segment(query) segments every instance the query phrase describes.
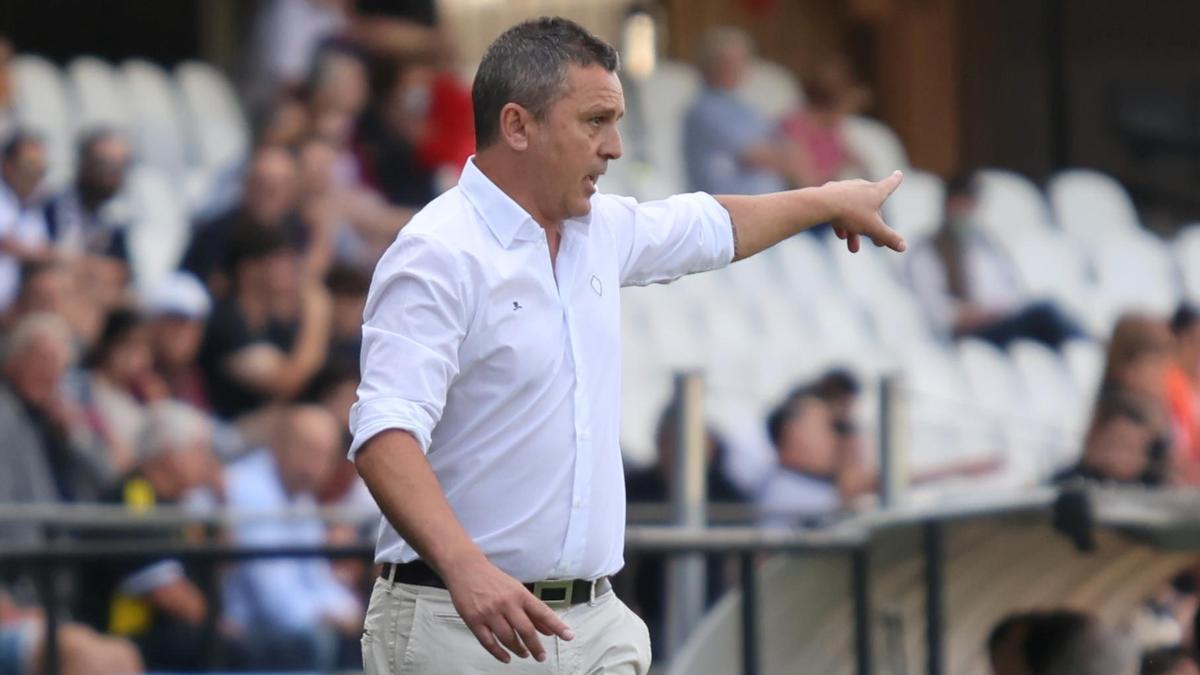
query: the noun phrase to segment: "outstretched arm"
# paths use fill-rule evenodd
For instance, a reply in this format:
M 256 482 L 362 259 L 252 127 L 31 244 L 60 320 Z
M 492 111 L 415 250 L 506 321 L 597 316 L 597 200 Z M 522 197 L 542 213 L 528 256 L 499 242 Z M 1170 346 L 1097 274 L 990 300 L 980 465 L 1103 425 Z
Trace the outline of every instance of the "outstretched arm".
M 898 251 L 905 251 L 906 245 L 902 237 L 883 222 L 880 211 L 883 204 L 902 181 L 902 173 L 898 171 L 877 183 L 859 180 L 831 182 L 822 186 L 756 196 L 722 195 L 715 197 L 729 212 L 734 227 L 736 247 L 734 261 L 747 258 L 789 237 L 823 223 L 831 223 L 838 237 L 845 240 L 851 253 L 859 250 L 861 237 L 866 237 L 877 244 Z

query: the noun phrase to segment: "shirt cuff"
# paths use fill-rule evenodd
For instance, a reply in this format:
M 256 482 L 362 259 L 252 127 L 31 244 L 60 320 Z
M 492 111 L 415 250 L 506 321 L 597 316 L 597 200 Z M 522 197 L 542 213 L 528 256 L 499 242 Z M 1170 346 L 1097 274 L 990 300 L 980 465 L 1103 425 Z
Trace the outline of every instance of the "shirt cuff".
M 715 257 L 717 264 L 708 270 L 718 269 L 727 266 L 732 263 L 736 254 L 735 237 L 732 220 L 730 213 L 713 195 L 703 192 L 692 193 L 696 198 L 697 206 L 703 215 L 704 221 L 713 225 L 712 229 L 716 235 L 714 240 L 717 250 Z
M 431 436 L 435 421 L 420 405 L 406 399 L 392 398 L 379 398 L 355 403 L 350 412 L 350 429 L 354 437 L 347 456 L 352 462 L 361 447 L 373 437 L 385 431 L 396 429 L 409 432 L 417 441 L 422 453 L 427 454 L 431 443 Z
M 184 575 L 182 566 L 177 560 L 166 560 L 148 566 L 123 579 L 118 586 L 118 590 L 121 594 L 136 597 L 145 595 L 157 589 L 181 579 Z

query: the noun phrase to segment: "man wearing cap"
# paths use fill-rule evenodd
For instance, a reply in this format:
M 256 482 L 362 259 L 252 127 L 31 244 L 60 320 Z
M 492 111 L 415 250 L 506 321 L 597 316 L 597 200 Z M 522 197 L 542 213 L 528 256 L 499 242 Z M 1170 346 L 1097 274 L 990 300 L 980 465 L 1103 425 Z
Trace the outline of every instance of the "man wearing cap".
M 170 396 L 204 410 L 210 408 L 204 384 L 204 379 L 196 359 L 204 333 L 206 321 L 211 310 L 211 302 L 207 290 L 197 278 L 187 272 L 175 272 L 169 276 L 152 291 L 147 299 L 146 304 L 150 319 L 149 323 L 155 370 L 165 383 Z
M 618 436 L 621 361 L 619 287 L 665 282 L 745 258 L 818 223 L 830 222 L 854 252 L 863 236 L 900 251 L 905 242 L 881 221 L 878 209 L 900 182 L 899 173 L 880 183 L 857 181 L 752 197 L 691 194 L 648 203 L 596 193 L 598 177 L 623 153 L 616 123 L 625 110 L 615 49 L 568 20 L 544 18 L 521 24 L 502 34 L 484 54 L 472 88 L 478 153 L 465 167 L 459 184 L 417 214 L 377 265 L 364 316 L 361 384 L 352 414 L 352 457 L 385 515 L 375 557 L 385 570 L 371 597 L 362 643 L 368 673 L 647 673 L 651 655 L 646 627 L 612 592 L 608 578 L 623 566 L 625 498 Z

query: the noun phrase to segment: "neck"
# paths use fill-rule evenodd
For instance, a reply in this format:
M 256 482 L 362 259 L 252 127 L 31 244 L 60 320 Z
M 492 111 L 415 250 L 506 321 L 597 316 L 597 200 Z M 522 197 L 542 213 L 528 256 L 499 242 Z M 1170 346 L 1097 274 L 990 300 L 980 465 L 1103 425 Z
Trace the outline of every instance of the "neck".
M 267 304 L 260 294 L 242 284 L 238 291 L 237 298 L 238 307 L 247 323 L 255 327 L 260 327 L 267 322 Z
M 527 212 L 548 234 L 556 236 L 560 230 L 563 219 L 549 216 L 538 205 L 536 191 L 537 178 L 529 173 L 528 168 L 513 155 L 498 146 L 481 151 L 476 155 L 475 162 L 478 169 L 502 191 Z

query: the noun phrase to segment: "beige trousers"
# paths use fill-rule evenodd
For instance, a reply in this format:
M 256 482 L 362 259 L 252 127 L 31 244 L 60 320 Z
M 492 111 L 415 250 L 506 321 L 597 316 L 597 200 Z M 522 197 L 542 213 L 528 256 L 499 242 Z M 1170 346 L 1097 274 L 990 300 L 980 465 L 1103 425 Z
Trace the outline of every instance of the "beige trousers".
M 509 675 L 645 675 L 651 664 L 649 635 L 645 624 L 611 591 L 596 599 L 594 603 L 585 602 L 557 612 L 576 635 L 571 641 L 541 636 L 547 655 L 545 662 L 513 657 L 509 664 L 501 663 L 482 647 L 457 613 L 446 590 L 379 580 L 375 582 L 366 618 L 362 643 L 364 667 L 368 675 L 470 675 L 495 673 Z

